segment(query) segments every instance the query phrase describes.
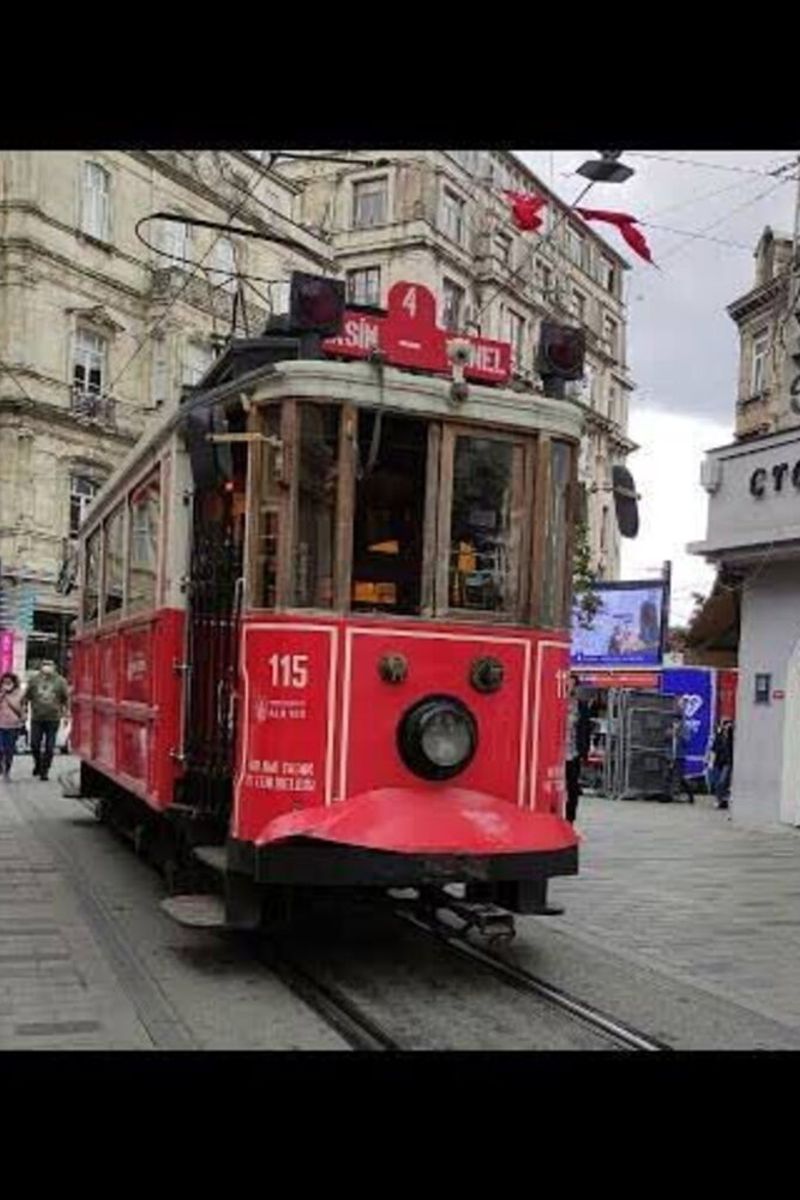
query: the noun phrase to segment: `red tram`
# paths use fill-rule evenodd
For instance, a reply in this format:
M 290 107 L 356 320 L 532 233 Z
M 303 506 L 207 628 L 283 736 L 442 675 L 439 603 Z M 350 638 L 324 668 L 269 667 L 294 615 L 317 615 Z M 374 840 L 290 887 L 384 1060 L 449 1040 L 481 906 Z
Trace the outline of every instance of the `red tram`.
M 508 387 L 510 347 L 484 338 L 456 339 L 435 325 L 433 295 L 418 284 L 395 284 L 386 313 L 350 310 L 330 338 L 294 330 L 232 341 L 198 387 L 147 433 L 100 494 L 80 535 L 80 618 L 73 658 L 73 747 L 81 762 L 81 791 L 155 847 L 171 874 L 192 858 L 219 870 L 225 924 L 254 925 L 267 899 L 305 886 L 438 887 L 454 882 L 466 884 L 466 896 L 516 912 L 545 912 L 548 878 L 577 872 L 577 837 L 562 815 L 564 734 L 568 675 L 571 538 L 581 412 L 575 404 Z M 172 914 L 191 922 L 192 906 L 176 896 Z

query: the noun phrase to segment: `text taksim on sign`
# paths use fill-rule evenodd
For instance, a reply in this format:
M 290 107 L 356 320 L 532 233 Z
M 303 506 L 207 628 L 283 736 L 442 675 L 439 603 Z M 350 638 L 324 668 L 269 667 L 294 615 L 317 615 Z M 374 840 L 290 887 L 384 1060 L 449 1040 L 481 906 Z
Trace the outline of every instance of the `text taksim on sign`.
M 446 344 L 457 335 L 436 325 L 436 302 L 433 293 L 423 285 L 399 281 L 389 290 L 387 313 L 374 314 L 351 309 L 346 310 L 342 335 L 322 341 L 322 350 L 334 357 L 367 358 L 373 351 L 378 351 L 392 364 L 437 372 L 450 373 L 451 367 Z M 470 346 L 470 359 L 464 370 L 465 377 L 476 382 L 505 383 L 510 378 L 511 362 L 511 348 L 509 343 L 486 338 L 462 335 Z

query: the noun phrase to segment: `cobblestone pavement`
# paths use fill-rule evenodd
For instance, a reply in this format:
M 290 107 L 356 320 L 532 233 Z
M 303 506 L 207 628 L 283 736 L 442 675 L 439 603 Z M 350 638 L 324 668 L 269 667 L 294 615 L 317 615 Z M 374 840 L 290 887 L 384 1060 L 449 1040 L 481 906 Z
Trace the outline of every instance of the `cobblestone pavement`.
M 31 778 L 31 759 L 15 759 L 12 781 L 0 784 L 0 1049 L 339 1049 L 345 1043 L 236 944 L 222 943 L 216 934 L 177 927 L 157 906 L 163 892 L 159 877 L 91 816 L 83 804 L 62 798 L 56 779 L 62 760 L 54 764 L 51 780 L 44 784 Z
M 576 824 L 583 835 L 579 876 L 553 881 L 550 897 L 567 908 L 564 916 L 552 920 L 532 919 L 536 926 L 585 947 L 592 947 L 661 976 L 665 987 L 670 982 L 690 984 L 725 1004 L 733 1004 L 780 1025 L 786 1033 L 781 1043 L 800 1047 L 800 833 L 789 828 L 769 833 L 736 827 L 727 812 L 715 810 L 707 798 L 699 797 L 696 804 L 609 800 L 583 796 Z
M 695 806 L 582 798 L 578 821 L 583 838 L 580 876 L 553 881 L 550 898 L 565 905 L 565 916 L 521 919 L 512 957 L 549 981 L 680 1048 L 800 1048 L 800 837 L 793 830 L 765 833 L 739 829 L 701 798 Z M 15 762 L 15 780 L 0 786 L 0 1049 L 198 1049 L 342 1049 L 343 1041 L 240 948 L 207 932 L 180 929 L 159 908 L 161 880 L 77 802 L 63 799 L 55 777 L 46 785 L 30 779 L 30 759 Z

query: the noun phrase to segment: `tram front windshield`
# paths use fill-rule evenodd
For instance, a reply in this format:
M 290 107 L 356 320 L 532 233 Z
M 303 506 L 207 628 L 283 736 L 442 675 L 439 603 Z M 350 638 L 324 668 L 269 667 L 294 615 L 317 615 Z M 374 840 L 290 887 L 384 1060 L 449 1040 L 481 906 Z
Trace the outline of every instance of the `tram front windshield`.
M 363 410 L 359 424 L 354 521 L 352 607 L 354 611 L 385 611 L 412 616 L 420 612 L 427 447 L 427 424 L 419 420 Z

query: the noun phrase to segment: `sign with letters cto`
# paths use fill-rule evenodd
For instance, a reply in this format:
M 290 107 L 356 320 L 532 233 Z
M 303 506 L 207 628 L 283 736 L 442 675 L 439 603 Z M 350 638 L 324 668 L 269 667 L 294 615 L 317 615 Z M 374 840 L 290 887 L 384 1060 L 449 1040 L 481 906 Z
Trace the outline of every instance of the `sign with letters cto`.
M 687 668 L 665 668 L 662 673 L 662 693 L 679 697 L 683 720 L 682 725 L 680 751 L 684 758 L 685 774 L 690 776 L 701 775 L 705 772 L 706 758 L 713 740 L 716 705 L 715 671 L 711 669 Z
M 237 823 L 236 836 L 255 839 L 269 821 L 282 813 L 329 802 L 332 773 L 329 740 L 332 723 L 332 678 L 337 630 L 333 628 L 309 628 L 287 623 L 257 623 L 244 626 L 242 656 L 243 692 L 243 722 L 242 770 L 237 782 L 237 800 L 248 799 L 246 804 L 236 803 L 248 828 Z
M 349 309 L 345 312 L 342 334 L 323 340 L 322 349 L 332 357 L 364 359 L 378 351 L 388 363 L 397 366 L 450 374 L 452 367 L 447 351 L 448 342 L 456 339 L 469 342 L 470 358 L 464 369 L 464 378 L 478 383 L 503 384 L 508 381 L 511 369 L 511 348 L 509 343 L 481 337 L 465 335 L 440 328 L 436 322 L 436 300 L 432 292 L 421 284 L 399 281 L 389 290 L 387 310 L 378 312 Z

